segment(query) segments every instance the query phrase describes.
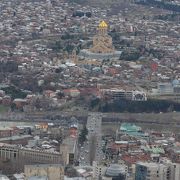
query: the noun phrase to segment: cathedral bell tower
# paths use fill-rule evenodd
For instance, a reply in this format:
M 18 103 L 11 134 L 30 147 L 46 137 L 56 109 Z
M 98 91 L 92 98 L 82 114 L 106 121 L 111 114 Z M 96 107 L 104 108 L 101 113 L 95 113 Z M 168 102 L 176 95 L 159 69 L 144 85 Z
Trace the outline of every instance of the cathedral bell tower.
M 76 49 L 73 49 L 71 56 L 71 58 L 74 64 L 78 64 L 78 57 L 76 53 Z
M 98 32 L 99 36 L 103 36 L 107 35 L 107 31 L 108 27 L 107 23 L 104 21 L 103 21 L 99 24 L 98 28 Z

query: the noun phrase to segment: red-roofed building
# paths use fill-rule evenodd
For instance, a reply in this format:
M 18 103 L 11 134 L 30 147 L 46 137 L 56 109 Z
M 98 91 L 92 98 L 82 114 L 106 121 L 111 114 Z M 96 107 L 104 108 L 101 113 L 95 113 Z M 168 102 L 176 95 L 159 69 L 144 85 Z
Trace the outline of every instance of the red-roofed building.
M 77 89 L 66 89 L 63 91 L 65 95 L 66 96 L 76 97 L 80 95 L 80 91 Z
M 2 100 L 2 104 L 5 105 L 9 105 L 13 102 L 12 101 L 10 96 L 4 96 Z
M 70 127 L 69 131 L 70 137 L 77 138 L 78 135 L 78 131 L 76 127 Z
M 130 167 L 131 166 L 134 164 L 136 164 L 136 162 L 141 161 L 142 162 L 146 162 L 150 160 L 151 160 L 151 159 L 150 155 L 142 153 L 141 153 L 134 155 L 130 154 L 126 154 L 122 155 L 121 159 L 125 162 L 126 165 Z
M 93 95 L 98 96 L 99 94 L 99 89 L 97 88 L 84 88 L 80 89 L 80 94 L 83 96 L 89 95 Z

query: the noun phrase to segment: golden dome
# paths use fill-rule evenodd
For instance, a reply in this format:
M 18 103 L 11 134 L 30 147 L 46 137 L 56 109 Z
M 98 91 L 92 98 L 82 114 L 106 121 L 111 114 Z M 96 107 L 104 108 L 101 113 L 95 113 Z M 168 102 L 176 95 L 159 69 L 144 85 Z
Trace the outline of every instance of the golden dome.
M 107 28 L 108 26 L 106 22 L 105 21 L 101 21 L 99 25 L 99 28 Z

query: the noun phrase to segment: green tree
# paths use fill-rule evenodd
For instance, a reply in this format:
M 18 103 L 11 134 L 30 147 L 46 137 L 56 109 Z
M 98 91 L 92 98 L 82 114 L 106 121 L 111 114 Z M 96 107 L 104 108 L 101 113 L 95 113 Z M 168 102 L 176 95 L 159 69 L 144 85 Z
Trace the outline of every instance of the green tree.
M 84 125 L 82 130 L 81 131 L 79 135 L 79 142 L 81 145 L 88 139 L 86 137 L 88 133 L 88 128 L 87 130 L 86 125 Z

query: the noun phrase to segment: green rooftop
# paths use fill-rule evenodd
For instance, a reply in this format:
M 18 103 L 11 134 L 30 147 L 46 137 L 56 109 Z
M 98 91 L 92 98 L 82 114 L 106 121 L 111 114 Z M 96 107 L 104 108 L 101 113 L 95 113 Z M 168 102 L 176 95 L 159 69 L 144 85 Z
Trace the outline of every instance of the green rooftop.
M 138 137 L 147 138 L 147 136 L 144 132 L 140 131 L 142 130 L 141 127 L 134 125 L 136 124 L 128 123 L 122 123 L 120 127 L 120 131 L 124 132 L 124 133 L 129 135 L 130 136 Z
M 141 131 L 141 127 L 134 125 L 136 124 L 126 123 L 122 123 L 120 127 L 120 131 L 132 132 L 136 132 Z
M 144 151 L 149 152 L 155 154 L 164 154 L 165 152 L 163 148 L 159 147 L 144 147 L 144 149 L 143 147 Z

